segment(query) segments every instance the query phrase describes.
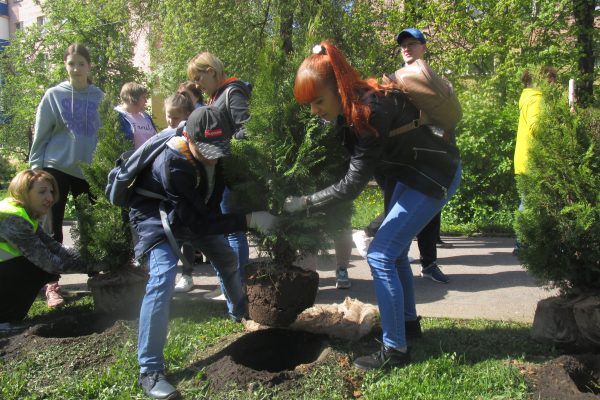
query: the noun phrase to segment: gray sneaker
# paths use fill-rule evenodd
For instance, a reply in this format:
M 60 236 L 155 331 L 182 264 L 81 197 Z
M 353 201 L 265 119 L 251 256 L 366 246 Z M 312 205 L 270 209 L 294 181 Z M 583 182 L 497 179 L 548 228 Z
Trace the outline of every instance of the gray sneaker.
M 174 387 L 167 381 L 163 371 L 154 371 L 140 374 L 138 381 L 138 385 L 141 387 L 146 396 L 155 399 L 168 400 L 177 398 L 179 394 L 176 388 Z
M 437 263 L 433 262 L 427 267 L 421 269 L 421 277 L 430 279 L 436 282 L 443 283 L 448 283 L 449 279 L 441 270 Z
M 342 268 L 338 268 L 336 271 L 336 288 L 339 289 L 347 289 L 351 287 L 351 283 L 349 278 L 347 269 Z

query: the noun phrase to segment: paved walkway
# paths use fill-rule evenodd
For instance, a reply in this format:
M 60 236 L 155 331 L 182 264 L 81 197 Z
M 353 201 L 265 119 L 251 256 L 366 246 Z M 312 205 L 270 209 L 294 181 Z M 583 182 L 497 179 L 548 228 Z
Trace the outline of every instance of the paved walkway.
M 419 277 L 420 266 L 416 263 L 412 264 L 415 286 L 418 314 L 429 317 L 476 318 L 532 322 L 537 302 L 554 294 L 538 286 L 532 277 L 512 254 L 513 239 L 500 237 L 444 237 L 443 240 L 454 245 L 452 249 L 438 249 L 438 262 L 451 280 L 447 285 Z M 316 304 L 341 303 L 347 295 L 367 303 L 376 304 L 376 300 L 370 270 L 365 260 L 353 249 L 349 273 L 353 286 L 346 290 L 335 289 L 335 258 L 333 253 L 317 257 L 317 270 L 320 276 L 319 292 L 316 300 Z M 196 265 L 194 273 L 194 290 L 182 296 L 202 297 L 204 293 L 213 290 L 217 284 L 217 279 L 211 266 L 207 264 Z M 60 282 L 65 290 L 85 290 L 87 275 L 77 274 L 62 275 Z M 419 254 L 416 241 L 413 241 L 409 255 L 418 260 Z M 65 245 L 71 245 L 68 227 L 64 227 Z M 255 252 L 251 248 L 251 257 Z

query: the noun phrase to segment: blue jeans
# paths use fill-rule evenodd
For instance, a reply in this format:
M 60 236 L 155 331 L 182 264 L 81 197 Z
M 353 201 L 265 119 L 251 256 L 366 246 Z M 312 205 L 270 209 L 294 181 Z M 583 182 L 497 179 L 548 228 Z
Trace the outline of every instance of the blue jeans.
M 237 232 L 226 235 L 226 238 L 230 246 L 234 251 L 238 258 L 238 269 L 242 283 L 245 283 L 245 267 L 249 262 L 249 246 L 246 234 L 245 232 Z M 235 212 L 232 206 L 232 195 L 231 190 L 227 187 L 225 187 L 223 194 L 221 205 L 221 210 L 223 214 L 226 214 Z
M 447 197 L 443 199 L 430 197 L 399 182 L 394 183 L 391 193 L 386 196 L 389 200 L 385 218 L 368 250 L 367 259 L 372 273 L 381 320 L 383 335 L 383 345 L 397 349 L 406 347 L 405 326 L 405 320 L 413 320 L 417 318 L 412 271 L 408 259 L 408 252 L 412 240 L 423 228 L 441 209 L 458 188 L 461 176 L 461 170 L 460 165 L 449 188 Z
M 155 246 L 148 254 L 149 278 L 140 311 L 138 341 L 138 361 L 141 373 L 164 370 L 164 360 L 163 351 L 166 340 L 168 325 L 170 300 L 174 290 L 178 259 L 169 244 L 165 241 Z M 235 255 L 229 247 L 222 235 L 210 235 L 200 239 L 193 244 L 201 249 L 212 261 L 213 265 L 220 273 L 223 278 L 224 286 L 224 292 L 227 298 L 229 314 L 234 318 L 239 319 L 246 315 L 246 298 L 241 285 L 237 267 Z

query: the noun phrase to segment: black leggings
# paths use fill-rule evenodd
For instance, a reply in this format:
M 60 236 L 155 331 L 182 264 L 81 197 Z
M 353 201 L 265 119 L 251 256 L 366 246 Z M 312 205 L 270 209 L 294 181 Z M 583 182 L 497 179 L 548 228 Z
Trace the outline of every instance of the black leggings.
M 71 192 L 74 198 L 85 193 L 90 197 L 90 201 L 92 201 L 89 184 L 84 180 L 73 176 L 52 168 L 44 168 L 44 170 L 50 173 L 55 179 L 57 181 L 59 193 L 59 198 L 52 208 L 52 219 L 53 237 L 57 242 L 62 243 L 63 239 L 62 227 L 67 199 L 69 192 Z
M 26 316 L 39 291 L 47 283 L 59 280 L 59 275 L 51 274 L 39 268 L 24 257 L 20 256 L 0 263 L 0 323 L 19 321 L 23 320 Z

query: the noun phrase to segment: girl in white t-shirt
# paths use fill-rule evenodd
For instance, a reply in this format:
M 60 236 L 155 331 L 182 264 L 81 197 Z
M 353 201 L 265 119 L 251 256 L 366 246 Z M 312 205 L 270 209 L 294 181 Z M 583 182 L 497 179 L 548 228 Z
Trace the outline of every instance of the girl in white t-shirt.
M 147 100 L 148 90 L 143 86 L 134 82 L 128 82 L 121 88 L 120 96 L 122 103 L 114 109 L 119 112 L 122 130 L 126 138 L 132 142 L 135 150 L 151 137 L 157 133 L 153 120 L 145 110 Z

